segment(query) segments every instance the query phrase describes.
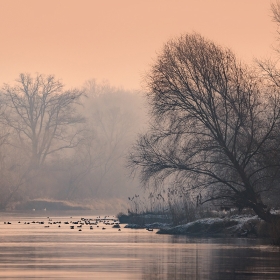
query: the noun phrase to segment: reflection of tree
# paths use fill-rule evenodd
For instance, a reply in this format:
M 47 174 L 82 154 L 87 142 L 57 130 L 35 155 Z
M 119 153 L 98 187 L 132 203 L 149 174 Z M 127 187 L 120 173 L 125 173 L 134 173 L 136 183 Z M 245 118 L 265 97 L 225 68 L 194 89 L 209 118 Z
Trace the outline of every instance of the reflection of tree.
M 273 250 L 273 247 L 269 247 L 256 244 L 259 241 L 240 239 L 238 239 L 233 241 L 230 245 L 218 245 L 217 250 L 213 246 L 211 257 L 211 266 L 212 270 L 211 275 L 213 275 L 211 279 L 279 279 L 280 274 L 279 265 L 279 250 Z
M 278 279 L 280 275 L 279 265 L 278 250 L 267 250 L 267 248 L 260 246 L 256 246 L 256 241 L 237 239 L 224 241 L 218 240 L 213 241 L 212 239 L 197 242 L 198 240 L 185 237 L 178 237 L 174 237 L 175 244 L 169 243 L 165 243 L 158 248 L 151 245 L 150 254 L 145 256 L 142 268 L 142 279 L 205 279 L 226 279 L 230 280 L 237 279 Z
M 146 264 L 146 266 L 142 268 L 142 279 L 211 279 L 206 277 L 205 276 L 205 272 L 209 277 L 209 266 L 208 262 L 210 262 L 209 256 L 209 252 L 206 250 L 203 251 L 199 249 L 200 244 L 182 244 L 182 238 L 174 239 L 175 244 L 169 243 L 164 243 L 161 247 L 156 250 L 150 250 L 149 260 Z

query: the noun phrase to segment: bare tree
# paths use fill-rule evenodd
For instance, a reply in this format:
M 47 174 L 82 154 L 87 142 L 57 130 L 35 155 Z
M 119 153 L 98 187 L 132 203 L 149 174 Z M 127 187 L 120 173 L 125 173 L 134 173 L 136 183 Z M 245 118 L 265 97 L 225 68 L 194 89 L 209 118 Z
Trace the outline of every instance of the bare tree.
M 259 72 L 258 74 L 266 81 L 266 84 L 276 92 L 279 92 L 280 86 L 280 79 L 279 60 L 279 56 L 280 52 L 279 43 L 273 49 L 273 54 L 270 58 L 266 59 L 256 59 L 256 62 Z M 275 3 L 271 3 L 272 19 L 276 24 L 278 29 L 280 25 L 280 2 L 276 1 Z M 266 198 L 278 208 L 280 205 L 278 199 L 280 192 L 280 188 L 273 188 L 268 194 Z M 280 156 L 279 149 L 274 149 L 270 151 L 272 152 L 267 151 L 266 156 L 265 160 L 267 164 L 269 162 L 273 164 L 277 161 Z M 278 185 L 280 184 L 280 178 L 278 166 L 276 166 L 276 173 L 274 170 L 275 178 L 275 184 Z M 279 134 L 275 136 L 280 146 L 280 127 L 278 127 Z M 279 29 L 277 31 L 278 35 L 278 42 L 279 40 Z
M 264 193 L 269 191 L 274 187 L 275 173 L 279 171 L 279 158 L 275 158 L 274 162 L 265 160 L 267 154 L 272 154 L 279 151 L 279 144 L 278 140 L 280 115 L 280 101 L 278 89 L 274 87 L 270 87 L 266 80 L 258 77 L 256 73 L 241 64 L 230 50 L 221 47 L 197 34 L 182 36 L 165 44 L 163 51 L 158 57 L 147 77 L 148 96 L 154 121 L 147 134 L 140 136 L 129 158 L 129 166 L 135 169 L 140 169 L 141 177 L 143 182 L 156 184 L 164 182 L 171 177 L 175 179 L 173 183 L 183 187 L 189 192 L 195 192 L 201 195 L 200 202 L 217 201 L 221 203 L 236 206 L 241 209 L 247 207 L 253 209 L 258 216 L 264 220 L 270 222 L 277 218 L 263 202 L 262 198 Z
M 17 141 L 14 145 L 24 151 L 30 160 L 29 167 L 32 169 L 43 164 L 48 156 L 62 150 L 75 147 L 79 141 L 79 135 L 78 124 L 84 122 L 84 118 L 76 112 L 76 107 L 83 92 L 75 89 L 64 91 L 62 83 L 53 76 L 48 76 L 38 75 L 33 78 L 28 74 L 20 74 L 15 86 L 5 85 L 3 89 L 3 99 L 6 105 L 5 118 L 6 125 L 10 127 L 16 135 Z
M 275 2 L 277 3 L 273 3 L 271 4 L 271 8 L 273 15 L 273 19 L 277 24 L 278 26 L 280 23 L 280 2 L 278 1 Z

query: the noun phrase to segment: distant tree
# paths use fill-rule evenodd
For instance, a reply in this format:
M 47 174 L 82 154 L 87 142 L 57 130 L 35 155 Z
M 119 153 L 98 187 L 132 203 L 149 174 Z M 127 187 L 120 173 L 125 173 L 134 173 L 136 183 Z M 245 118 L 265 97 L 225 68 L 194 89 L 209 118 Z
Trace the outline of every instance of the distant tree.
M 29 168 L 33 169 L 38 167 L 43 164 L 48 156 L 64 149 L 69 149 L 75 147 L 79 141 L 79 132 L 78 125 L 84 122 L 84 118 L 76 112 L 76 107 L 83 92 L 76 89 L 64 91 L 62 83 L 53 76 L 36 75 L 33 79 L 29 74 L 20 74 L 19 78 L 14 86 L 5 85 L 2 91 L 2 100 L 5 104 L 6 108 L 4 116 L 5 124 L 12 130 L 16 137 L 16 141 L 11 144 L 20 149 L 25 153 L 29 160 Z
M 280 97 L 278 87 L 271 87 L 268 81 L 236 60 L 235 55 L 229 50 L 219 46 L 197 34 L 182 36 L 166 43 L 162 52 L 158 57 L 147 76 L 148 98 L 154 120 L 148 133 L 140 136 L 131 153 L 129 160 L 129 166 L 134 169 L 139 169 L 143 183 L 156 185 L 164 182 L 170 178 L 174 178 L 173 183 L 183 187 L 186 192 L 200 194 L 200 202 L 217 201 L 221 204 L 235 206 L 241 209 L 245 207 L 253 209 L 258 216 L 268 222 L 272 222 L 279 217 L 271 214 L 270 209 L 263 201 L 263 194 L 271 191 L 275 186 L 276 175 L 279 171 L 279 157 L 274 157 L 274 160 L 267 160 L 267 155 L 279 154 Z
M 117 88 L 112 86 L 107 83 L 98 84 L 94 80 L 90 80 L 85 83 L 85 92 L 87 96 L 85 107 L 85 111 L 89 120 L 88 125 L 88 129 L 92 131 L 93 139 L 91 146 L 92 152 L 92 161 L 95 167 L 92 169 L 91 190 L 92 196 L 123 196 L 127 191 L 127 180 L 125 164 L 125 156 L 128 150 L 128 146 L 132 144 L 136 137 L 136 134 L 140 127 L 141 122 L 145 117 L 144 111 L 141 107 L 143 99 L 141 95 L 137 92 L 128 91 L 121 88 Z

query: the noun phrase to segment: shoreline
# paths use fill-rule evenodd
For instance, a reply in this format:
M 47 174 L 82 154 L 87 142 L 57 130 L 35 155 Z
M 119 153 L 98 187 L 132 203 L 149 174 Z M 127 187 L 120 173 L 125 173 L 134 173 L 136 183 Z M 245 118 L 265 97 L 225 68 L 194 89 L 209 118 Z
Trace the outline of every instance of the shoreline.
M 129 224 L 129 223 L 125 226 L 126 228 L 143 229 L 143 228 L 157 230 L 156 234 L 185 235 L 191 237 L 215 237 L 219 238 L 223 237 L 242 238 L 258 238 L 265 239 L 270 238 L 267 224 L 256 216 L 250 215 L 234 215 L 230 217 L 218 218 L 205 218 L 194 221 L 187 223 L 175 226 L 169 223 L 163 223 L 159 222 L 140 224 Z

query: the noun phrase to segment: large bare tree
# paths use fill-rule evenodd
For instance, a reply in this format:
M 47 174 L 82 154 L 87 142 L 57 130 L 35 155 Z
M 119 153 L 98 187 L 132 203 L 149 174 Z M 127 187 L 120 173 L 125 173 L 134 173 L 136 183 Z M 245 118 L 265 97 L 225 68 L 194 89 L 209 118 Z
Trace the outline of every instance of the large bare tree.
M 139 137 L 130 156 L 129 163 L 132 168 L 139 169 L 143 182 L 156 184 L 164 182 L 170 178 L 174 179 L 173 183 L 183 187 L 188 192 L 194 192 L 200 195 L 200 202 L 215 201 L 240 208 L 248 207 L 254 210 L 257 215 L 265 221 L 272 222 L 277 218 L 263 202 L 263 194 L 272 190 L 275 186 L 276 173 L 279 172 L 279 157 L 268 160 L 266 155 L 271 155 L 279 152 L 279 145 L 280 97 L 278 88 L 273 86 L 265 79 L 257 76 L 257 74 L 240 63 L 229 49 L 223 48 L 197 34 L 187 34 L 166 43 L 162 52 L 158 57 L 147 76 L 148 96 L 151 107 L 151 112 L 154 120 L 148 133 Z
M 36 75 L 35 78 L 28 74 L 20 74 L 19 78 L 14 86 L 5 85 L 2 92 L 3 96 L 3 101 L 6 107 L 5 114 L 5 122 L 13 131 L 16 136 L 17 141 L 13 142 L 12 144 L 24 151 L 29 160 L 28 168 L 32 169 L 43 164 L 48 156 L 62 150 L 75 147 L 79 141 L 79 124 L 84 122 L 84 118 L 76 112 L 76 107 L 83 92 L 76 89 L 64 91 L 62 83 L 53 76 Z

